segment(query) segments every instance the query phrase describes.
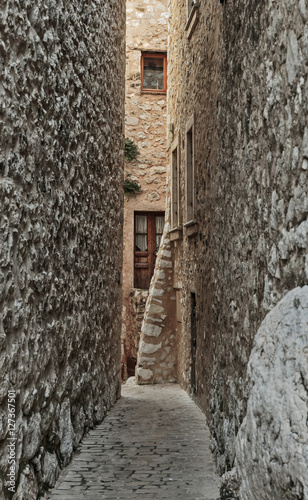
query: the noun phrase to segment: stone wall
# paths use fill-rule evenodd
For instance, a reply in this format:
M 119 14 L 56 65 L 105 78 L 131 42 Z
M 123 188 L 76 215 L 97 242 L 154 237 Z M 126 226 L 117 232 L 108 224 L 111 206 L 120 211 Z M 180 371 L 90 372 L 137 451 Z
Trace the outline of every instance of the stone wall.
M 308 495 L 308 429 L 307 425 L 308 415 L 308 285 L 291 291 L 268 313 L 257 333 L 248 366 L 249 394 L 246 415 L 236 439 L 237 447 L 236 460 L 242 481 L 240 495 L 242 500 L 269 500 L 282 498 L 288 500 L 306 499 Z
M 139 154 L 135 161 L 125 161 L 125 177 L 139 184 L 141 188 L 141 193 L 131 197 L 125 195 L 124 208 L 124 244 L 123 267 L 123 317 L 122 340 L 122 370 L 126 372 L 126 358 L 134 356 L 134 346 L 136 338 L 140 335 L 140 330 L 135 328 L 136 324 L 134 315 L 131 310 L 131 291 L 134 286 L 134 211 L 164 211 L 166 203 L 166 174 L 167 170 L 166 131 L 167 98 L 166 93 L 157 94 L 153 93 L 141 92 L 141 57 L 142 51 L 161 52 L 167 52 L 167 25 L 168 21 L 167 0 L 154 0 L 150 2 L 143 0 L 128 0 L 126 6 L 127 17 L 126 26 L 126 90 L 125 113 L 125 136 L 134 141 L 138 148 Z
M 177 329 L 175 328 L 176 296 L 173 287 L 172 250 L 168 231 L 170 226 L 167 221 L 156 263 L 154 275 L 152 279 L 141 330 L 140 341 L 136 374 L 136 379 L 138 384 L 149 384 L 167 382 L 175 382 L 177 379 L 177 352 L 176 348 L 177 340 Z
M 130 296 L 126 303 L 125 310 L 127 305 L 129 305 L 129 311 L 125 311 L 126 317 L 126 321 L 122 326 L 123 352 L 121 366 L 121 377 L 124 382 L 131 376 L 135 376 L 135 369 L 139 347 L 142 323 L 143 322 L 147 299 L 149 294 L 148 290 L 132 288 L 130 292 Z
M 11 498 L 6 484 L 8 468 L 8 391 L 16 391 L 16 479 L 19 486 L 16 498 L 36 498 L 39 492 L 54 484 L 60 468 L 67 463 L 86 430 L 102 419 L 106 411 L 119 395 L 122 242 L 122 201 L 124 133 L 124 114 L 125 14 L 124 1 L 86 2 L 59 0 L 13 2 L 9 0 L 0 20 L 0 56 L 1 76 L 0 99 L 0 200 L 1 212 L 0 265 L 0 362 L 1 366 L 0 395 L 0 498 Z
M 214 0 L 194 6 L 197 22 L 186 31 L 186 2 L 170 0 L 168 125 L 170 147 L 177 137 L 180 145 L 180 205 L 185 223 L 185 138 L 187 121 L 193 116 L 195 136 L 195 235 L 188 226 L 181 227 L 174 242 L 174 287 L 182 289 L 183 323 L 178 345 L 178 377 L 185 388 L 190 389 L 191 377 L 191 292 L 196 294 L 197 343 L 196 352 L 196 401 L 206 413 L 213 437 L 212 444 L 221 472 L 233 466 L 235 453 L 235 437 L 246 411 L 247 386 L 246 371 L 254 337 L 264 317 L 289 290 L 308 282 L 307 227 L 308 200 L 307 193 L 308 137 L 307 115 L 308 101 L 308 29 L 306 3 L 287 0 L 278 3 L 268 0 L 262 2 L 237 0 L 224 2 Z

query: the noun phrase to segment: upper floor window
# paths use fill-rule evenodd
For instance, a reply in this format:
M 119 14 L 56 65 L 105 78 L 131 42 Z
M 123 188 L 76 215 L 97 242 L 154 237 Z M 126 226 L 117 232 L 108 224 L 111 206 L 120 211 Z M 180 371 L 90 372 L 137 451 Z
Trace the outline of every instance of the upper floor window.
M 194 117 L 192 116 L 187 123 L 186 128 L 186 218 L 187 222 L 194 219 L 194 207 L 195 203 L 194 188 Z
M 167 89 L 167 53 L 155 53 L 143 52 L 141 56 L 141 89 L 143 92 L 160 93 L 165 93 Z
M 180 225 L 180 193 L 179 170 L 180 172 L 179 165 L 179 157 L 180 159 L 179 150 L 179 141 L 177 137 L 174 141 L 171 151 L 171 165 L 172 169 L 171 184 L 171 223 L 172 229 Z

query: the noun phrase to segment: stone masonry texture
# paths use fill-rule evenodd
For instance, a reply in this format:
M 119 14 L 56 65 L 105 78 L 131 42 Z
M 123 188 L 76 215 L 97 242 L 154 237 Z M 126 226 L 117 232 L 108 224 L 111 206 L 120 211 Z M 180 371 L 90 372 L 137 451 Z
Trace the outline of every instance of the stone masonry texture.
M 124 385 L 122 391 L 123 396 L 112 409 L 103 422 L 84 439 L 79 451 L 70 465 L 64 472 L 50 496 L 50 500 L 110 500 L 114 499 L 127 500 L 216 500 L 219 496 L 219 478 L 216 474 L 214 460 L 209 448 L 210 435 L 205 423 L 205 417 L 195 404 L 178 384 L 143 386 L 130 385 L 130 378 L 128 384 Z
M 183 315 L 177 342 L 178 380 L 188 389 L 191 383 L 191 294 L 196 293 L 196 401 L 206 413 L 213 438 L 212 445 L 221 473 L 232 468 L 235 456 L 235 437 L 245 415 L 248 390 L 246 370 L 254 338 L 264 318 L 286 293 L 308 282 L 307 234 L 308 190 L 307 169 L 308 165 L 308 12 L 305 1 L 283 0 L 279 2 L 247 0 L 197 2 L 194 8 L 198 19 L 188 38 L 186 30 L 186 1 L 170 0 L 169 52 L 168 141 L 170 148 L 178 137 L 180 152 L 180 206 L 182 210 L 182 222 L 186 222 L 185 203 L 185 178 L 186 126 L 191 116 L 194 121 L 194 183 L 196 234 L 189 236 L 189 227 L 182 227 L 182 238 L 174 240 L 174 287 L 181 290 Z
M 167 53 L 168 17 L 167 0 L 127 0 L 126 41 L 126 76 L 125 123 L 125 135 L 134 141 L 138 147 L 139 154 L 135 162 L 125 162 L 125 175 L 141 185 L 143 194 L 138 195 L 137 199 L 126 200 L 125 209 L 129 212 L 133 206 L 135 210 L 165 210 L 166 179 L 167 165 L 166 143 L 167 93 L 151 93 L 141 90 L 141 52 Z
M 236 440 L 237 446 L 236 460 L 242 482 L 240 490 L 242 500 L 270 500 L 274 499 L 295 500 L 308 498 L 308 326 L 308 285 L 302 288 L 298 287 L 287 294 L 265 318 L 256 336 L 248 367 L 248 377 L 250 388 L 246 415 Z
M 12 498 L 7 488 L 8 456 L 7 395 L 9 390 L 16 391 L 16 476 L 18 488 L 14 498 L 23 499 L 35 498 L 46 488 L 54 485 L 60 468 L 68 463 L 73 452 L 85 431 L 101 420 L 119 393 L 122 238 L 124 119 L 125 1 L 47 0 L 9 0 L 1 3 L 0 26 L 0 208 L 0 440 L 0 498 Z
M 171 245 L 168 232 L 169 230 L 169 224 L 167 221 L 156 261 L 154 275 L 152 279 L 141 330 L 140 341 L 137 363 L 136 374 L 137 383 L 142 384 L 169 382 L 173 382 L 177 380 L 177 356 L 176 343 L 177 339 L 174 327 L 175 305 L 175 292 L 172 285 L 172 280 L 173 274 Z

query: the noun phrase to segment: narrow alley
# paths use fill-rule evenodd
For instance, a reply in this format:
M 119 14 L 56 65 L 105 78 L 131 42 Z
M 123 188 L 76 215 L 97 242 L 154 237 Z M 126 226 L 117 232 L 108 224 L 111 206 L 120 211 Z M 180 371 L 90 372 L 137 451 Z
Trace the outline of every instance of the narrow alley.
M 153 500 L 165 499 L 174 500 L 216 500 L 219 496 L 219 479 L 215 472 L 214 460 L 209 448 L 210 435 L 205 425 L 205 419 L 202 413 L 182 388 L 176 384 L 149 386 L 123 385 L 122 397 L 111 410 L 103 422 L 86 436 L 81 445 L 70 466 L 65 469 L 49 499 L 54 500 L 86 499 L 90 500 L 117 499 L 126 500 L 139 498 Z
M 308 0 L 5 0 L 0 15 L 0 500 L 232 500 L 308 500 Z

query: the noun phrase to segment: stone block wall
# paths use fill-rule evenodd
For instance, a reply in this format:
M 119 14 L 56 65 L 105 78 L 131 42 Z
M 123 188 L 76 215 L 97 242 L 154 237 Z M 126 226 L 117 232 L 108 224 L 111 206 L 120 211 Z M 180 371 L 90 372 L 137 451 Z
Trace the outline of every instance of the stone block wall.
M 175 328 L 176 296 L 173 287 L 172 250 L 168 232 L 170 225 L 167 221 L 156 263 L 154 275 L 152 279 L 147 302 L 143 321 L 141 331 L 136 374 L 137 384 L 149 384 L 167 382 L 175 382 L 177 379 L 177 329 Z
M 122 326 L 122 337 L 124 356 L 122 354 L 121 369 L 121 377 L 124 382 L 131 376 L 135 376 L 135 369 L 139 347 L 142 322 L 143 322 L 147 299 L 149 294 L 148 290 L 132 288 L 130 292 L 129 300 L 126 301 L 126 305 L 123 309 L 125 310 L 127 320 Z M 126 308 L 129 304 L 129 311 L 126 312 Z
M 308 495 L 308 429 L 307 425 L 308 413 L 308 286 L 296 288 L 285 295 L 274 308 L 267 314 L 256 335 L 248 366 L 249 393 L 247 412 L 236 439 L 236 462 L 241 480 L 240 495 L 241 500 L 269 500 L 282 498 L 288 500 L 306 499 Z
M 121 291 L 124 122 L 125 6 L 123 1 L 64 1 L 8 1 L 0 17 L 0 67 L 1 75 L 0 98 L 0 205 L 1 209 L 0 272 L 0 498 L 10 498 L 13 492 L 7 483 L 8 463 L 8 391 L 14 391 L 16 398 L 15 449 L 17 498 L 34 498 L 45 489 L 54 485 L 60 467 L 66 465 L 85 431 L 102 419 L 106 411 L 119 395 Z
M 261 2 L 240 0 L 221 2 L 214 0 L 196 5 L 196 23 L 190 33 L 186 30 L 186 2 L 170 1 L 168 123 L 173 125 L 173 135 L 169 126 L 169 145 L 179 136 L 180 152 L 180 203 L 185 223 L 185 136 L 187 120 L 194 116 L 195 215 L 198 232 L 191 237 L 188 226 L 182 228 L 183 237 L 174 242 L 174 281 L 176 289 L 182 287 L 183 323 L 178 345 L 178 379 L 189 390 L 191 381 L 191 347 L 190 343 L 191 293 L 196 293 L 197 344 L 196 349 L 196 401 L 206 413 L 213 437 L 212 444 L 221 472 L 233 466 L 235 453 L 235 438 L 246 411 L 247 386 L 246 371 L 254 337 L 266 315 L 289 290 L 308 282 L 307 252 L 308 214 L 307 178 L 308 146 L 307 118 L 308 102 L 308 12 L 304 2 L 285 0 L 278 3 L 268 0 Z

